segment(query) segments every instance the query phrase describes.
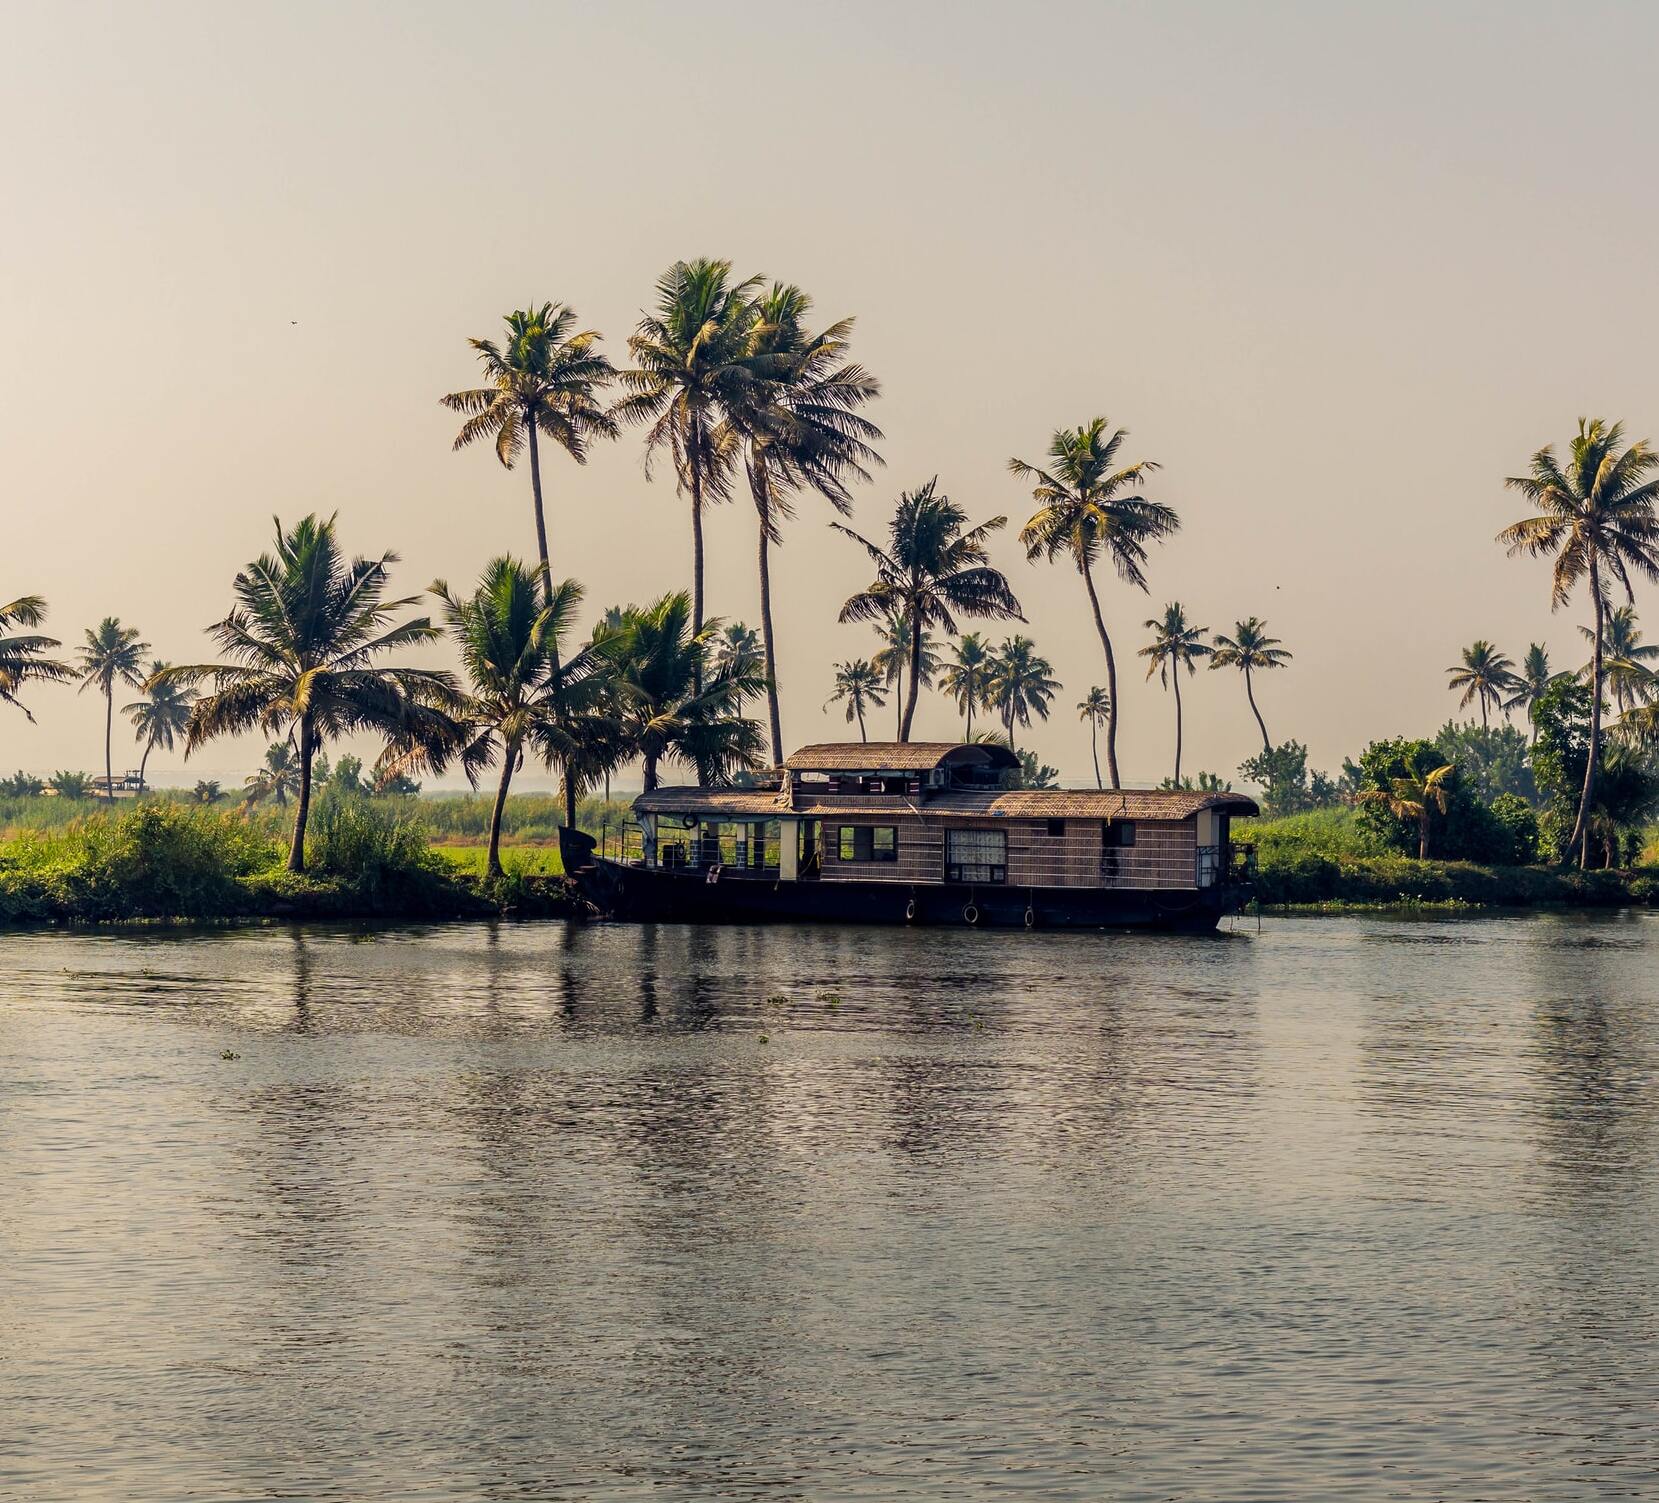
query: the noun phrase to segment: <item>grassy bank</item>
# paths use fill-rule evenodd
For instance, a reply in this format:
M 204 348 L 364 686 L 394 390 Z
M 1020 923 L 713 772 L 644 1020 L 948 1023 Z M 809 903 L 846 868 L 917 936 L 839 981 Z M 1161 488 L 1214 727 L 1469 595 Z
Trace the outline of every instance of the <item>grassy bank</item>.
M 494 915 L 560 916 L 579 907 L 563 878 L 525 862 L 493 884 L 482 879 L 482 862 L 457 861 L 433 849 L 420 808 L 413 800 L 324 799 L 314 812 L 303 876 L 285 871 L 284 820 L 154 798 L 114 811 L 95 811 L 47 828 L 10 828 L 0 846 L 0 924 L 30 924 L 326 918 L 429 919 Z
M 1466 862 L 1423 861 L 1374 848 L 1347 809 L 1326 809 L 1279 819 L 1241 822 L 1235 831 L 1235 841 L 1255 847 L 1258 896 L 1264 905 L 1329 909 L 1399 907 L 1659 906 L 1659 866 L 1642 866 L 1627 870 L 1582 872 L 1569 868 L 1530 866 L 1484 866 Z

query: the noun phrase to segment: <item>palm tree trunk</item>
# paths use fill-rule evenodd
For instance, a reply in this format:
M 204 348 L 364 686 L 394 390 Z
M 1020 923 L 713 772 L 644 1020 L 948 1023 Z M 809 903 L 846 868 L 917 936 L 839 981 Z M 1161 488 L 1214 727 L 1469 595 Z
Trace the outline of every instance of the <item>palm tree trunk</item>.
M 1485 693 L 1481 693 L 1478 697 L 1480 704 L 1482 719 L 1483 736 L 1489 734 L 1488 711 Z
M 643 792 L 653 792 L 657 786 L 657 773 L 658 753 L 654 751 L 644 751 L 642 755 L 642 770 Z
M 145 775 L 148 757 L 153 748 L 154 742 L 147 742 L 142 753 L 139 774 L 139 792 L 143 793 L 146 789 Z
M 1104 650 L 1107 672 L 1108 707 L 1107 712 L 1107 769 L 1113 789 L 1121 786 L 1116 751 L 1118 704 L 1118 692 L 1114 653 L 1104 621 L 1089 565 L 1086 561 L 1080 565 L 1097 631 Z
M 1247 665 L 1243 668 L 1248 702 L 1256 720 L 1263 739 L 1264 755 L 1270 756 L 1272 748 L 1263 718 L 1254 699 L 1250 667 Z
M 1598 554 L 1591 548 L 1589 564 L 1589 585 L 1593 603 L 1594 619 L 1592 682 L 1591 728 L 1587 763 L 1580 805 L 1567 849 L 1569 862 L 1573 849 L 1578 848 L 1580 868 L 1588 866 L 1590 834 L 1589 821 L 1594 795 L 1600 749 L 1603 654 L 1604 604 L 1599 586 Z
M 553 585 L 545 520 L 539 462 L 537 428 L 533 419 L 521 418 L 527 431 L 533 498 L 533 504 L 543 588 L 544 604 L 552 603 Z
M 861 742 L 867 743 L 868 739 L 866 731 L 861 700 L 855 700 L 855 711 L 860 732 Z
M 1175 762 L 1174 780 L 1178 787 L 1181 779 L 1182 738 L 1182 707 L 1179 683 L 1179 662 L 1174 664 L 1173 677 L 1176 717 Z
M 110 683 L 106 688 L 106 774 L 105 795 L 107 801 L 113 802 L 114 797 L 112 763 L 112 728 L 113 706 L 113 687 Z
M 1014 716 L 1011 702 L 1004 716 L 1005 729 L 1008 739 L 1010 750 L 1017 753 L 1014 735 Z
M 305 870 L 305 839 L 310 803 L 314 746 L 312 727 L 308 718 L 301 721 L 299 744 L 299 786 L 294 827 L 287 867 L 290 872 L 301 873 Z
M 920 672 L 921 638 L 922 631 L 919 612 L 912 611 L 909 654 L 910 682 L 904 706 L 899 738 L 900 742 L 909 742 L 916 703 Z
M 1419 859 L 1427 861 L 1429 855 L 1430 835 L 1430 808 L 1426 796 L 1419 819 Z
M 493 878 L 502 876 L 499 852 L 502 819 L 517 756 L 517 748 L 507 746 L 504 750 L 502 772 L 492 810 L 490 823 L 486 875 Z
M 1098 749 L 1098 717 L 1091 716 L 1091 750 L 1097 782 L 1097 788 L 1104 788 L 1101 774 Z
M 573 829 L 577 829 L 577 814 L 576 816 L 578 778 L 568 758 L 564 764 L 564 785 L 565 819 L 567 826 Z
M 702 476 L 699 450 L 695 441 L 689 446 L 688 463 L 691 487 L 691 502 L 693 537 L 693 634 L 701 633 L 704 617 L 704 548 L 702 526 Z M 697 688 L 701 691 L 700 668 L 697 675 Z
M 904 680 L 903 661 L 902 656 L 896 668 L 895 681 L 896 729 L 896 739 L 902 740 L 903 707 L 904 699 Z
M 972 742 L 972 720 L 974 704 L 971 693 L 967 700 L 964 740 Z
M 770 499 L 767 481 L 763 471 L 757 479 L 757 503 L 765 499 L 760 518 L 758 549 L 761 625 L 766 676 L 769 723 L 774 765 L 781 766 L 784 761 L 771 603 L 768 524 Z

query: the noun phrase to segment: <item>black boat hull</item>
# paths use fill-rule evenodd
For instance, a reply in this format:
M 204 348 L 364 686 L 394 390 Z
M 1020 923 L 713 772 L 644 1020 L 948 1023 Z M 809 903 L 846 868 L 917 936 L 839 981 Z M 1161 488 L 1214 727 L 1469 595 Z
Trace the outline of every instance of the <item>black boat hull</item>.
M 623 864 L 594 856 L 591 838 L 560 830 L 566 870 L 592 904 L 609 917 L 632 921 L 748 923 L 775 921 L 1062 929 L 1145 929 L 1182 932 L 1212 931 L 1222 916 L 1241 907 L 1248 891 L 1230 883 L 1193 891 L 1059 888 L 877 882 L 850 880 L 785 882 L 768 878 L 667 871 Z

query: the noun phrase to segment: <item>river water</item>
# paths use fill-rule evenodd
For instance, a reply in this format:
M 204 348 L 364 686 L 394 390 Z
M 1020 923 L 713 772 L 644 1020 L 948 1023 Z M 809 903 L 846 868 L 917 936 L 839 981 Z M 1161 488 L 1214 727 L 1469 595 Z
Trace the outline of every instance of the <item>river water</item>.
M 1659 1494 L 1659 916 L 1451 921 L 1278 920 L 1208 939 L 972 932 L 506 925 L 380 932 L 270 929 L 191 936 L 0 936 L 0 1496 L 22 1499 L 960 1499 L 1609 1499 Z

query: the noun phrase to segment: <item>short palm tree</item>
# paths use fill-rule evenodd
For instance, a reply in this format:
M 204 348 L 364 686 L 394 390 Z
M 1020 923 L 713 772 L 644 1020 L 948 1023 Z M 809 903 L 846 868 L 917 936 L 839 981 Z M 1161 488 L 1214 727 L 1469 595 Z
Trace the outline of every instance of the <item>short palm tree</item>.
M 541 744 L 556 734 L 565 697 L 561 691 L 589 678 L 592 660 L 586 653 L 571 662 L 559 662 L 559 640 L 581 602 L 582 590 L 572 579 L 555 586 L 549 599 L 524 564 L 508 555 L 491 561 L 471 595 L 457 596 L 442 579 L 430 586 L 440 602 L 470 687 L 461 716 L 467 729 L 461 764 L 475 787 L 478 773 L 499 760 L 501 770 L 491 812 L 486 867 L 490 878 L 502 875 L 499 851 L 502 818 L 512 778 L 522 763 L 526 747 Z
M 38 596 L 25 596 L 0 606 L 0 702 L 15 705 L 33 723 L 33 716 L 17 697 L 20 689 L 29 682 L 70 682 L 77 676 L 70 666 L 46 655 L 63 645 L 56 639 L 38 634 L 33 630 L 43 624 L 47 611 L 45 600 Z M 26 628 L 22 634 L 11 634 L 16 627 Z
M 195 696 L 182 685 L 165 681 L 157 682 L 157 677 L 168 665 L 158 660 L 152 663 L 149 677 L 144 686 L 144 698 L 123 707 L 122 713 L 129 718 L 143 747 L 139 771 L 140 787 L 144 787 L 148 756 L 158 746 L 169 751 L 174 749 L 176 738 L 186 733 L 189 715 Z
M 771 610 L 770 547 L 781 540 L 783 523 L 794 516 L 792 496 L 802 490 L 816 491 L 843 517 L 853 509 L 849 482 L 869 480 L 871 469 L 882 462 L 874 447 L 883 435 L 860 411 L 880 393 L 877 379 L 846 357 L 853 319 L 843 319 L 816 335 L 803 325 L 812 300 L 797 287 L 776 284 L 756 302 L 748 354 L 756 378 L 743 388 L 744 400 L 733 404 L 730 420 L 739 435 L 758 522 L 758 566 L 762 637 L 773 760 L 780 765 L 784 758 L 774 629 Z
M 1483 732 L 1489 729 L 1488 707 L 1502 708 L 1505 702 L 1504 696 L 1513 692 L 1518 686 L 1513 660 L 1484 639 L 1478 639 L 1463 651 L 1461 664 L 1448 669 L 1448 690 L 1462 690 L 1458 708 L 1466 708 L 1473 702 L 1479 702 Z
M 1551 670 L 1547 648 L 1542 644 L 1532 642 L 1517 673 L 1513 693 L 1503 706 L 1505 713 L 1522 708 L 1531 722 L 1533 707 L 1559 676 Z M 1532 740 L 1536 742 L 1537 728 L 1534 722 L 1532 729 Z
M 1602 740 L 1602 690 L 1607 594 L 1613 584 L 1622 585 L 1628 600 L 1633 601 L 1632 572 L 1659 579 L 1659 456 L 1645 440 L 1624 446 L 1622 424 L 1581 418 L 1564 466 L 1549 445 L 1534 454 L 1528 475 L 1508 478 L 1505 485 L 1521 494 L 1534 510 L 1497 535 L 1512 556 L 1522 553 L 1552 558 L 1552 609 L 1566 605 L 1579 581 L 1586 581 L 1592 605 L 1591 726 L 1584 782 L 1568 850 L 1578 849 L 1581 866 L 1589 863 L 1589 825 Z
M 1173 685 L 1176 717 L 1174 780 L 1176 786 L 1180 786 L 1183 737 L 1183 722 L 1179 675 L 1184 667 L 1190 677 L 1195 673 L 1197 662 L 1210 656 L 1212 649 L 1205 640 L 1207 629 L 1190 623 L 1180 602 L 1170 602 L 1161 617 L 1148 619 L 1144 624 L 1153 635 L 1152 641 L 1138 654 L 1149 659 L 1147 679 L 1157 672 L 1161 684 L 1167 688 Z
M 1052 699 L 1060 685 L 1053 676 L 1051 664 L 1036 652 L 1033 641 L 1021 635 L 1004 640 L 992 657 L 987 703 L 999 714 L 1010 749 L 1015 749 L 1015 725 L 1030 727 L 1034 718 L 1047 721 Z
M 376 559 L 348 559 L 339 548 L 334 519 L 309 515 L 286 531 L 278 521 L 274 550 L 249 564 L 233 581 L 236 604 L 209 632 L 230 661 L 167 668 L 160 677 L 167 682 L 212 686 L 191 708 L 185 757 L 210 739 L 256 729 L 294 737 L 299 761 L 296 819 L 288 861 L 290 871 L 303 872 L 314 757 L 329 739 L 356 732 L 379 732 L 407 763 L 419 759 L 438 771 L 461 740 L 456 716 L 465 708 L 454 678 L 448 672 L 382 665 L 377 660 L 389 653 L 432 640 L 440 634 L 426 616 L 394 624 L 392 618 L 419 598 L 386 599 L 393 552 Z
M 646 607 L 625 611 L 619 629 L 598 639 L 597 650 L 607 660 L 614 703 L 624 744 L 643 763 L 643 787 L 648 792 L 657 787 L 660 763 L 668 757 L 696 769 L 700 782 L 721 782 L 737 771 L 762 766 L 762 738 L 757 724 L 740 716 L 741 700 L 759 693 L 763 684 L 759 673 L 737 674 L 712 662 L 712 647 L 721 623 L 708 621 L 700 632 L 691 630 L 692 603 L 685 591 L 666 595 Z
M 835 688 L 826 704 L 841 702 L 846 704 L 846 719 L 848 723 L 857 722 L 862 743 L 868 741 L 865 719 L 866 710 L 882 708 L 886 701 L 886 692 L 881 675 L 873 663 L 865 659 L 856 659 L 835 665 Z
M 1645 644 L 1633 605 L 1623 605 L 1608 610 L 1604 624 L 1604 677 L 1621 715 L 1626 714 L 1632 706 L 1652 699 L 1659 684 L 1651 664 L 1659 655 L 1659 645 Z M 1589 629 L 1580 627 L 1581 634 L 1589 640 L 1593 634 Z M 1588 679 L 1591 665 L 1586 665 L 1581 674 Z
M 97 628 L 86 630 L 84 643 L 79 650 L 80 661 L 81 693 L 95 686 L 106 699 L 106 766 L 105 797 L 114 798 L 112 759 L 113 693 L 116 682 L 136 688 L 144 686 L 143 658 L 151 650 L 136 629 L 123 626 L 115 617 L 106 617 Z
M 882 645 L 874 652 L 870 661 L 884 684 L 892 688 L 895 696 L 895 738 L 899 736 L 905 700 L 904 686 L 906 669 L 911 655 L 911 635 L 908 617 L 901 612 L 878 623 L 876 629 Z M 918 680 L 920 689 L 932 689 L 941 662 L 934 649 L 933 633 L 925 630 L 921 633 Z
M 723 626 L 713 639 L 711 658 L 715 665 L 728 671 L 732 676 L 746 680 L 764 675 L 765 654 L 761 636 L 741 622 L 732 622 Z
M 831 524 L 863 547 L 876 567 L 877 577 L 869 587 L 849 598 L 839 614 L 840 621 L 879 621 L 903 614 L 910 629 L 910 679 L 899 730 L 899 741 L 909 741 L 921 674 L 922 633 L 933 626 L 955 636 L 957 614 L 979 618 L 1025 620 L 1005 575 L 988 564 L 987 538 L 1007 522 L 1002 516 L 965 531 L 966 514 L 937 489 L 936 477 L 917 490 L 901 494 L 889 531 L 888 547 L 884 550 L 840 523 Z
M 191 801 L 204 805 L 211 805 L 217 802 L 222 795 L 222 789 L 218 780 L 197 780 L 191 791 Z
M 1265 622 L 1253 616 L 1236 623 L 1232 637 L 1217 633 L 1214 638 L 1210 658 L 1210 669 L 1236 668 L 1242 671 L 1248 701 L 1263 739 L 1264 753 L 1270 754 L 1272 749 L 1264 721 L 1254 698 L 1252 672 L 1276 670 L 1291 661 L 1293 655 L 1282 647 L 1281 641 L 1268 635 Z
M 1109 712 L 1110 704 L 1108 692 L 1102 687 L 1096 686 L 1091 688 L 1086 698 L 1077 704 L 1079 719 L 1089 721 L 1090 727 L 1091 751 L 1098 788 L 1104 788 L 1098 753 L 1098 728 Z
M 491 439 L 501 464 L 509 469 L 527 447 L 544 598 L 552 598 L 553 582 L 543 500 L 539 439 L 546 437 L 583 465 L 593 438 L 615 438 L 618 425 L 602 404 L 601 393 L 617 374 L 608 359 L 596 351 L 600 336 L 594 331 L 571 332 L 577 317 L 572 309 L 557 302 L 506 314 L 505 340 L 470 339 L 482 364 L 487 385 L 453 392 L 441 398 L 444 405 L 468 418 L 452 446 L 457 450 L 485 438 Z
M 267 748 L 263 766 L 244 780 L 244 801 L 250 808 L 266 801 L 271 801 L 284 810 L 290 799 L 298 794 L 300 785 L 299 762 L 292 745 L 287 741 L 274 742 Z
M 1153 460 L 1120 467 L 1117 460 L 1128 430 L 1107 431 L 1108 421 L 1102 416 L 1079 428 L 1058 430 L 1052 435 L 1046 466 L 1036 466 L 1014 458 L 1008 463 L 1012 474 L 1036 481 L 1032 495 L 1039 507 L 1019 534 L 1029 559 L 1068 557 L 1083 581 L 1106 662 L 1109 711 L 1107 717 L 1107 770 L 1113 788 L 1120 785 L 1116 748 L 1119 702 L 1115 657 L 1091 570 L 1104 553 L 1124 581 L 1146 591 L 1144 569 L 1150 544 L 1172 537 L 1181 524 L 1174 509 L 1138 493 L 1145 477 L 1159 468 Z
M 636 367 L 620 373 L 625 394 L 613 411 L 627 422 L 645 424 L 647 476 L 653 456 L 666 450 L 672 459 L 678 486 L 690 501 L 693 537 L 692 636 L 701 632 L 704 621 L 704 567 L 703 512 L 707 504 L 728 499 L 740 442 L 731 415 L 751 405 L 756 366 L 752 345 L 760 278 L 732 283 L 730 261 L 701 259 L 676 262 L 658 279 L 656 308 L 642 318 L 628 343 Z
M 964 717 L 964 741 L 971 741 L 974 710 L 986 705 L 993 657 L 992 649 L 979 633 L 963 633 L 957 640 L 951 659 L 945 664 L 939 679 L 940 688 L 952 699 Z
M 1359 802 L 1381 805 L 1397 818 L 1416 820 L 1419 838 L 1419 859 L 1428 860 L 1431 832 L 1431 809 L 1438 809 L 1443 815 L 1447 809 L 1451 785 L 1456 773 L 1455 763 L 1428 770 L 1421 769 L 1416 762 L 1407 762 L 1405 775 L 1391 779 L 1388 788 L 1363 790 L 1358 796 Z

